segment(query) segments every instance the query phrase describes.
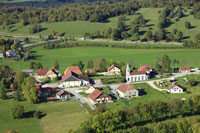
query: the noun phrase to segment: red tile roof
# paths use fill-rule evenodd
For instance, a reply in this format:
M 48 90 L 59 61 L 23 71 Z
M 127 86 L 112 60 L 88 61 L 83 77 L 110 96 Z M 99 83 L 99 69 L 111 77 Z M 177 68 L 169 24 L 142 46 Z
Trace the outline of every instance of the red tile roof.
M 146 72 L 151 70 L 152 69 L 152 65 L 143 65 L 137 70 L 140 71 L 146 71 Z
M 145 71 L 141 71 L 137 72 L 139 71 L 134 71 L 133 73 L 132 71 L 130 75 L 139 75 L 146 74 L 146 72 Z
M 170 89 L 174 87 L 175 86 L 177 86 L 183 89 L 183 88 L 185 88 L 180 85 L 176 83 L 171 84 L 169 87 L 168 85 L 168 89 Z
M 191 68 L 189 67 L 182 67 L 179 69 L 179 73 L 181 71 L 188 71 L 189 70 L 190 72 Z
M 109 71 L 115 67 L 117 67 L 113 64 L 106 70 Z
M 78 75 L 82 75 L 82 73 L 78 66 L 70 66 L 65 70 L 64 74 L 65 74 L 69 71 L 71 71 L 77 74 Z
M 47 74 L 48 70 L 47 68 L 40 68 L 36 73 L 37 76 L 43 76 Z
M 59 72 L 59 70 L 54 67 L 50 69 L 47 73 L 48 74 L 56 74 L 56 76 Z
M 88 84 L 86 87 L 86 89 L 89 89 L 92 85 L 93 84 Z
M 124 93 L 128 90 L 131 90 L 136 89 L 130 85 L 129 85 L 125 83 L 123 84 L 121 84 L 117 89 Z
M 88 73 L 86 72 L 90 73 L 93 73 L 94 71 L 94 69 L 86 69 L 85 72 Z
M 95 89 L 93 92 L 88 95 L 88 98 L 94 101 L 100 96 L 103 92 L 98 89 Z

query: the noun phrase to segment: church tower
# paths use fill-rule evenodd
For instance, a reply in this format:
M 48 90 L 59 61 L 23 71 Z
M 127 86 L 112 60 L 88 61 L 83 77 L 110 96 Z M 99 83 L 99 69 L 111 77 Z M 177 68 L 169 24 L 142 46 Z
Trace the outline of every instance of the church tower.
M 127 83 L 130 79 L 129 80 L 130 72 L 129 64 L 127 64 L 126 71 L 126 77 Z

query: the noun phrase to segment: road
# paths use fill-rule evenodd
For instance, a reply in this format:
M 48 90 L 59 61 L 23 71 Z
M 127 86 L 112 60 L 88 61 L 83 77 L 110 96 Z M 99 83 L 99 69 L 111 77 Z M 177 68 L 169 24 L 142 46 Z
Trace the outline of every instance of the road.
M 96 107 L 95 104 L 91 103 L 89 99 L 79 94 L 77 91 L 86 87 L 80 87 L 78 88 L 64 88 L 63 90 L 67 91 L 73 94 L 76 98 L 76 100 L 77 98 L 79 102 L 80 101 L 82 103 L 87 103 L 93 111 L 94 109 L 95 111 Z
M 52 40 L 44 41 L 36 43 L 28 44 L 23 46 L 24 48 L 33 47 L 31 46 L 36 46 L 50 42 L 52 42 L 60 40 L 61 39 L 54 39 Z

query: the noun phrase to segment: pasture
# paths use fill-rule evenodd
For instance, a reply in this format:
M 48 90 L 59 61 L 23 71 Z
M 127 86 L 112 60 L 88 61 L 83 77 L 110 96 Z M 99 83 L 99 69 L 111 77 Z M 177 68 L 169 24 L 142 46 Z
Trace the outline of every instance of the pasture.
M 142 64 L 150 64 L 154 65 L 157 57 L 166 54 L 172 59 L 170 60 L 175 59 L 179 60 L 180 64 L 176 67 L 183 66 L 200 67 L 200 50 L 198 49 L 128 49 L 116 48 L 94 47 L 78 47 L 68 48 L 54 49 L 46 50 L 41 46 L 39 47 L 35 47 L 31 49 L 32 53 L 35 57 L 35 59 L 33 59 L 26 61 L 16 61 L 8 59 L 3 59 L 3 61 L 0 65 L 8 65 L 14 69 L 14 71 L 19 71 L 23 69 L 28 69 L 31 61 L 36 62 L 40 62 L 44 65 L 42 66 L 50 69 L 51 65 L 54 60 L 57 60 L 60 66 L 60 72 L 63 73 L 66 68 L 70 65 L 79 61 L 79 60 L 83 61 L 84 64 L 85 62 L 85 67 L 86 69 L 87 65 L 88 60 L 99 58 L 111 59 L 115 61 L 121 61 L 126 63 L 128 62 L 132 64 L 136 67 L 139 67 L 141 63 Z
M 78 37 L 83 37 L 84 33 L 88 32 L 97 31 L 102 29 L 106 29 L 109 27 L 117 27 L 117 23 L 118 17 L 115 17 L 108 19 L 108 22 L 102 23 L 97 22 L 79 21 L 67 21 L 59 22 L 47 23 L 43 23 L 39 24 L 42 26 L 42 31 L 39 33 L 33 34 L 34 36 L 38 36 L 41 34 L 42 36 L 46 36 L 50 34 L 53 30 L 59 32 L 65 33 L 65 36 Z M 183 12 L 184 16 L 177 21 L 176 20 L 175 18 L 171 19 L 171 24 L 165 29 L 167 30 L 171 32 L 172 32 L 174 28 L 175 28 L 183 32 L 185 38 L 188 39 L 193 40 L 195 35 L 200 32 L 199 31 L 200 25 L 200 20 L 195 19 L 190 13 L 191 9 L 187 9 Z M 136 12 L 142 14 L 147 21 L 147 27 L 142 27 L 141 26 L 140 31 L 142 35 L 148 28 L 150 28 L 154 31 L 158 31 L 158 26 L 157 26 L 160 14 L 158 12 L 163 9 L 161 8 L 142 8 Z M 33 25 L 22 26 L 19 24 L 14 24 L 9 31 L 10 34 L 15 35 L 28 35 L 29 33 L 29 28 Z M 126 24 L 129 25 L 132 20 L 139 15 L 128 15 L 130 16 L 126 16 Z M 192 27 L 190 30 L 186 29 L 184 25 L 187 20 L 191 23 Z M 9 32 L 7 31 L 2 29 L 2 26 L 0 26 L 0 30 L 3 32 Z
M 30 104 L 25 101 L 18 102 L 12 99 L 8 99 L 10 100 L 0 100 L 0 104 L 1 108 L 0 109 L 0 132 L 3 133 L 7 130 L 10 129 L 16 130 L 20 132 L 21 133 L 52 133 L 57 132 L 62 133 L 67 132 L 72 129 L 77 129 L 78 125 L 83 121 L 87 119 L 88 115 L 85 108 L 81 107 L 76 101 L 68 101 L 62 102 L 48 103 L 34 104 Z M 24 119 L 13 119 L 11 115 L 11 109 L 17 105 L 23 105 L 25 110 L 25 113 L 31 113 L 29 112 L 34 111 L 38 110 L 41 111 L 46 115 L 39 120 L 38 120 L 32 117 L 33 116 L 22 118 Z

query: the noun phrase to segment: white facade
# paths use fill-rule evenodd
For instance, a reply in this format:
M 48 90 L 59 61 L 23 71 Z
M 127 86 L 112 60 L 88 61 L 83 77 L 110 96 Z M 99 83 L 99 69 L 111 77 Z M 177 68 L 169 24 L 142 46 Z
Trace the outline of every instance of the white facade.
M 108 74 L 112 74 L 115 75 L 113 74 L 120 75 L 121 74 L 121 70 L 119 68 L 115 67 L 108 71 Z
M 169 89 L 168 90 L 169 93 L 183 93 L 183 88 L 180 87 L 175 85 L 175 86 Z
M 89 93 L 91 93 L 96 89 L 92 86 L 90 87 L 86 90 L 85 89 L 85 93 L 91 94 Z
M 143 74 L 131 75 L 129 66 L 127 63 L 126 74 L 126 80 L 127 82 L 140 81 L 148 80 L 149 78 L 149 77 L 147 74 Z
M 89 82 L 84 80 L 80 80 L 78 81 L 64 81 L 58 85 L 58 86 L 62 88 L 65 87 L 70 87 L 83 86 L 87 86 L 85 85 L 89 84 Z
M 137 97 L 139 94 L 138 90 L 134 89 L 130 90 L 128 90 L 125 92 L 123 92 L 117 89 L 117 91 L 120 97 L 124 98 L 128 98 Z

